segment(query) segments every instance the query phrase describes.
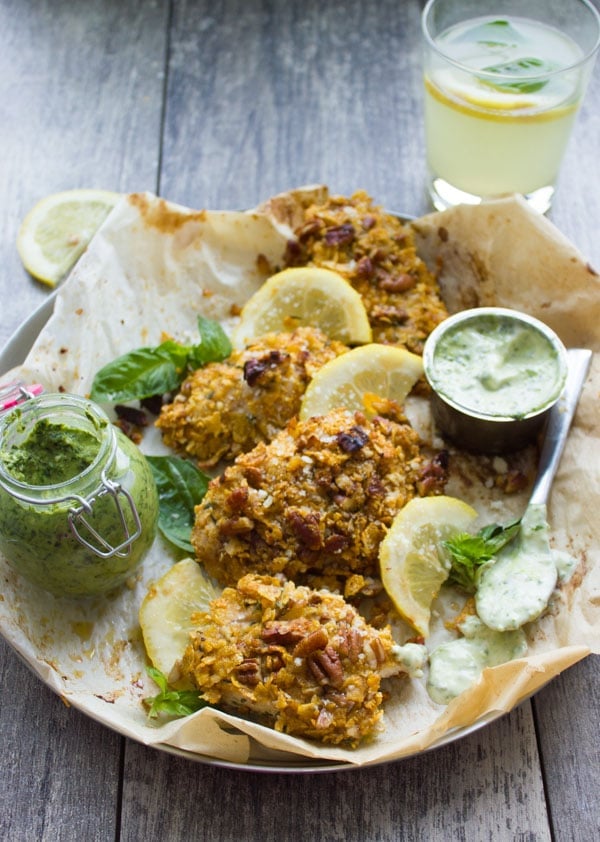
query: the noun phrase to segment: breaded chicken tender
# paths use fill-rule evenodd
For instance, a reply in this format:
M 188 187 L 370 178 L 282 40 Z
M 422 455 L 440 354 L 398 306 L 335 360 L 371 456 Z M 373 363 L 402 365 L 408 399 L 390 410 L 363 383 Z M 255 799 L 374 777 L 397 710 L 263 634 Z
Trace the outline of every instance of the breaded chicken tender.
M 371 627 L 341 596 L 281 582 L 277 578 L 248 575 L 241 579 L 236 588 L 228 588 L 211 604 L 208 612 L 195 615 L 196 629 L 178 667 L 184 682 L 196 688 L 207 702 L 234 713 L 248 714 L 262 723 L 289 734 L 352 747 L 374 732 L 382 713 L 381 679 L 404 671 L 393 655 L 394 644 L 389 627 L 378 629 Z
M 396 217 L 381 210 L 363 190 L 349 197 L 331 196 L 324 204 L 311 206 L 305 211 L 303 223 L 295 229 L 296 240 L 289 242 L 286 257 L 287 266 L 314 265 L 337 271 L 346 278 L 362 297 L 373 332 L 373 341 L 401 345 L 414 353 L 422 353 L 424 341 L 435 326 L 447 316 L 447 310 L 441 299 L 437 281 L 417 254 L 412 229 Z
M 390 405 L 397 412 L 397 419 L 379 417 L 369 420 L 362 414 L 341 409 L 301 422 L 295 419 L 268 445 L 262 444 L 240 457 L 210 484 L 206 495 L 196 509 L 192 540 L 197 558 L 221 584 L 233 585 L 246 573 L 281 574 L 298 583 L 342 591 L 347 596 L 378 591 L 378 548 L 395 514 L 414 496 L 441 492 L 445 479 L 444 457 L 426 458 L 419 439 L 396 405 Z
M 346 346 L 325 336 L 319 329 L 301 326 L 292 333 L 270 334 L 255 341 L 244 350 L 234 351 L 227 360 L 208 364 L 197 370 L 185 380 L 173 402 L 164 406 L 156 423 L 161 430 L 166 445 L 193 457 L 204 466 L 214 465 L 221 460 L 231 460 L 241 453 L 248 451 L 261 441 L 270 441 L 299 410 L 301 399 L 311 378 L 325 363 L 347 350 Z

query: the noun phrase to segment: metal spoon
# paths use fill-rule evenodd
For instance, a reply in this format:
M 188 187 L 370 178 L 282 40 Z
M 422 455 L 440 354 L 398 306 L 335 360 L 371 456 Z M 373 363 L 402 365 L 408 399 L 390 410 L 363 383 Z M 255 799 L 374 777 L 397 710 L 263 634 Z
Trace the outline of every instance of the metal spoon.
M 562 455 L 568 434 L 591 361 L 592 351 L 585 349 L 569 349 L 567 353 L 568 357 L 568 372 L 565 388 L 561 397 L 550 413 L 543 442 L 538 469 L 528 505 L 541 505 L 547 502 L 552 484 Z

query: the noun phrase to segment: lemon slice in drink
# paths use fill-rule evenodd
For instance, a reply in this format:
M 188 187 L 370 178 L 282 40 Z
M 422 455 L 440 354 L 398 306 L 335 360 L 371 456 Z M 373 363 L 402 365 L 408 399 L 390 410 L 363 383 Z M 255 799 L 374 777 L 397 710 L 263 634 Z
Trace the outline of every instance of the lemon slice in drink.
M 462 500 L 447 496 L 414 498 L 396 515 L 388 532 L 380 546 L 379 555 L 380 573 L 383 585 L 400 615 L 423 637 L 428 637 L 432 603 L 450 572 L 450 560 L 441 543 L 457 533 L 466 532 L 477 516 L 477 512 Z
M 93 189 L 76 189 L 50 195 L 39 201 L 26 216 L 18 233 L 17 248 L 24 266 L 31 276 L 53 287 L 69 271 L 84 251 L 95 233 L 120 197 L 118 193 Z
M 194 613 L 207 610 L 211 600 L 219 596 L 220 590 L 207 575 L 196 561 L 190 558 L 177 562 L 156 582 L 151 585 L 141 605 L 139 612 L 139 620 L 147 655 L 155 667 L 168 677 L 176 661 L 182 657 L 188 642 L 190 632 L 194 627 L 191 618 Z
M 361 297 L 341 275 L 333 271 L 316 267 L 298 267 L 286 269 L 270 277 L 247 302 L 242 310 L 240 321 L 234 332 L 233 341 L 235 346 L 241 348 L 251 340 L 271 332 L 289 332 L 300 326 L 310 326 L 319 328 L 330 338 L 349 344 L 362 344 L 370 341 L 372 336 L 368 318 Z
M 299 413 L 302 420 L 318 415 L 323 415 L 333 409 L 341 407 L 365 412 L 368 416 L 375 414 L 370 409 L 373 397 L 391 399 L 402 405 L 410 391 L 423 372 L 422 358 L 402 348 L 375 343 L 369 343 L 346 353 L 325 364 L 312 379 L 304 395 Z

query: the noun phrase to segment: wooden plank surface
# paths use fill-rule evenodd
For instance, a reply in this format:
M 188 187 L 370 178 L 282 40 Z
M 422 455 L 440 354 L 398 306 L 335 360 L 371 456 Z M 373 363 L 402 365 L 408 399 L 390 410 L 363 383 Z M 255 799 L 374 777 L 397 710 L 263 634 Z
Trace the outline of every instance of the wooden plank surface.
M 535 743 L 531 738 L 530 713 L 526 705 L 481 733 L 416 758 L 374 768 L 323 774 L 294 775 L 245 773 L 199 766 L 169 756 L 155 756 L 150 767 L 145 760 L 146 750 L 132 744 L 127 745 L 123 799 L 122 841 L 131 842 L 141 838 L 164 839 L 200 839 L 218 842 L 278 840 L 328 842 L 352 842 L 406 840 L 440 842 L 451 840 L 549 840 Z M 152 809 L 162 793 L 167 793 L 168 809 Z
M 37 200 L 53 192 L 82 186 L 127 191 L 157 188 L 169 0 L 95 2 L 91 0 L 75 3 L 66 0 L 2 0 L 0 7 L 0 129 L 2 212 L 0 219 L 0 236 L 3 247 L 2 290 L 13 284 L 11 295 L 2 298 L 1 344 L 34 307 L 46 300 L 48 289 L 25 275 L 14 246 L 20 221 Z
M 4 343 L 19 323 L 48 296 L 49 290 L 26 275 L 16 254 L 15 239 L 21 218 L 38 199 L 49 193 L 74 187 L 95 186 L 113 190 L 157 189 L 168 11 L 167 2 L 53 2 L 49 0 L 1 0 L 0 11 L 0 171 L 2 267 L 0 283 L 0 345 Z M 0 720 L 2 752 L 0 758 L 0 839 L 7 842 L 74 842 L 118 839 L 118 812 L 124 739 L 66 706 L 38 681 L 2 640 L 0 644 Z
M 114 190 L 156 189 L 171 200 L 198 207 L 246 208 L 280 190 L 317 180 L 344 194 L 363 187 L 387 207 L 420 214 L 426 211 L 422 140 L 418 2 L 245 0 L 156 2 L 0 0 L 1 209 L 0 344 L 48 292 L 24 274 L 13 246 L 20 219 L 37 198 L 55 190 L 78 186 L 99 186 Z M 64 705 L 32 675 L 6 645 L 0 641 L 0 723 L 3 751 L 0 769 L 0 838 L 11 840 L 189 840 L 423 840 L 593 840 L 600 834 L 600 811 L 596 800 L 600 711 L 598 658 L 577 665 L 510 715 L 456 743 L 403 762 L 366 770 L 314 775 L 260 775 L 192 763 L 124 740 Z M 600 67 L 596 69 L 589 96 L 570 145 L 552 218 L 596 266 L 600 266 L 597 220 L 600 216 L 600 175 L 596 163 L 600 126 Z

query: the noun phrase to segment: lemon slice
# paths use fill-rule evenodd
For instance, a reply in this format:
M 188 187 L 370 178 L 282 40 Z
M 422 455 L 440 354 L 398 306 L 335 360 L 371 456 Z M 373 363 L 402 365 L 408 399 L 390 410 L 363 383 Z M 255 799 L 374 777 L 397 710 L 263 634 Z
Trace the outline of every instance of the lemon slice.
M 26 270 L 35 278 L 51 286 L 55 285 L 69 271 L 86 248 L 92 237 L 120 197 L 118 193 L 93 189 L 79 189 L 52 194 L 39 201 L 26 216 L 18 232 L 17 249 Z
M 392 399 L 402 405 L 408 394 L 424 371 L 421 357 L 399 347 L 373 343 L 369 343 L 339 356 L 324 365 L 311 380 L 303 397 L 299 414 L 302 420 L 318 415 L 323 415 L 333 409 L 341 407 L 365 412 L 368 416 L 375 414 L 370 409 L 373 397 Z
M 196 561 L 190 558 L 174 564 L 157 582 L 152 584 L 140 607 L 139 619 L 146 651 L 153 665 L 168 677 L 174 665 L 182 656 L 188 643 L 189 633 L 194 628 L 191 618 L 193 613 L 207 610 L 210 601 L 220 595 L 220 590 L 207 575 Z
M 383 585 L 400 615 L 423 637 L 428 637 L 431 615 L 431 606 L 450 570 L 450 560 L 441 543 L 459 532 L 466 532 L 478 513 L 462 500 L 447 496 L 436 497 L 414 498 L 396 515 L 388 532 L 381 544 L 379 552 L 380 573 Z
M 291 331 L 300 326 L 310 326 L 319 328 L 329 337 L 348 344 L 361 344 L 371 341 L 372 335 L 366 311 L 361 297 L 341 275 L 330 270 L 314 267 L 299 267 L 284 270 L 270 277 L 247 302 L 242 310 L 240 321 L 234 332 L 233 341 L 235 346 L 240 348 L 253 339 L 271 332 Z

